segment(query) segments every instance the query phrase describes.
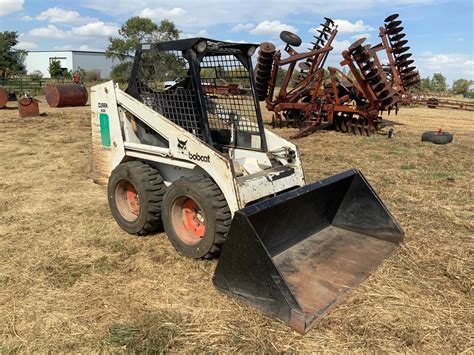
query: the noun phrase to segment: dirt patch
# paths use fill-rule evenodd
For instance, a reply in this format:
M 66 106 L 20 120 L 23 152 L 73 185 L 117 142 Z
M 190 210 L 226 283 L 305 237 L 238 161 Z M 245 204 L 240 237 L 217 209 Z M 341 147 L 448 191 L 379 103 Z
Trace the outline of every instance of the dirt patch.
M 163 233 L 144 238 L 129 236 L 116 225 L 109 211 L 104 187 L 93 184 L 91 180 L 91 143 L 89 107 L 52 109 L 40 104 L 45 117 L 20 119 L 15 110 L 0 110 L 0 258 L 0 351 L 54 352 L 63 351 L 89 352 L 93 350 L 130 351 L 382 351 L 460 352 L 472 349 L 472 313 L 474 207 L 473 203 L 474 119 L 472 112 L 421 108 L 403 108 L 398 116 L 390 116 L 396 123 L 394 140 L 386 136 L 360 137 L 331 132 L 320 132 L 297 141 L 305 168 L 307 180 L 311 182 L 352 167 L 361 170 L 405 230 L 406 239 L 399 251 L 327 316 L 319 325 L 304 336 L 291 331 L 287 326 L 217 292 L 210 282 L 217 262 L 186 260 L 177 254 Z M 442 146 L 420 142 L 421 132 L 440 128 L 454 133 L 454 143 Z M 275 132 L 288 138 L 295 130 L 283 128 Z

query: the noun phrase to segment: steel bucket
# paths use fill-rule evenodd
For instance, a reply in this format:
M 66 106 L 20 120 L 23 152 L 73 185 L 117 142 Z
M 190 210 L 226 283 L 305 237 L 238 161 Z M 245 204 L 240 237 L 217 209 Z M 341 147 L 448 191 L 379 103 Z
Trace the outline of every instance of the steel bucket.
M 349 170 L 323 180 L 263 201 L 236 212 L 233 220 L 212 281 L 217 289 L 254 306 L 271 316 L 278 318 L 299 332 L 306 333 L 339 302 L 352 289 L 362 282 L 394 252 L 404 236 L 403 231 L 360 172 L 356 170 Z

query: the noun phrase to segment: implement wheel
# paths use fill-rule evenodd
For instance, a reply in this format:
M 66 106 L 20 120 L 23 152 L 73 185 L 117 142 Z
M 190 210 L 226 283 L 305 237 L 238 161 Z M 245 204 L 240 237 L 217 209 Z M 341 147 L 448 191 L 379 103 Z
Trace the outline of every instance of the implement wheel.
M 163 219 L 164 227 L 170 241 L 178 252 L 187 257 L 196 258 L 210 258 L 219 254 L 221 248 L 226 238 L 231 221 L 231 214 L 224 196 L 218 186 L 210 179 L 204 176 L 196 176 L 198 177 L 183 178 L 174 182 L 167 189 L 163 202 Z
M 140 161 L 133 161 L 121 164 L 112 171 L 108 184 L 108 198 L 109 204 L 113 217 L 122 229 L 131 234 L 142 235 L 151 233 L 162 227 L 161 218 L 161 205 L 166 188 L 161 177 L 156 169 Z

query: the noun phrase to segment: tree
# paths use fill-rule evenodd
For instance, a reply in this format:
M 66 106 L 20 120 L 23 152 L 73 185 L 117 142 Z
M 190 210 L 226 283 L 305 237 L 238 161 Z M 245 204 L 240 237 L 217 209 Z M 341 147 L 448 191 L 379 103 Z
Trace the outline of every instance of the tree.
M 26 52 L 22 50 L 18 50 L 14 48 L 18 43 L 18 36 L 17 32 L 5 31 L 0 33 L 0 71 L 5 79 L 9 72 L 23 72 L 25 68 L 23 63 L 26 56 Z
M 107 57 L 112 58 L 117 58 L 122 61 L 126 59 L 129 56 L 133 56 L 137 45 L 143 42 L 155 42 L 178 39 L 181 33 L 171 21 L 167 20 L 162 20 L 159 26 L 149 19 L 136 16 L 127 20 L 123 26 L 119 29 L 120 38 L 109 37 L 110 44 L 109 45 L 106 52 Z
M 111 77 L 115 82 L 122 83 L 126 83 L 129 81 L 132 69 L 133 63 L 132 61 L 125 61 L 115 66 L 114 66 L 111 73 Z
M 121 83 L 128 82 L 132 67 L 132 63 L 129 58 L 135 54 L 136 47 L 143 42 L 156 42 L 179 39 L 181 32 L 173 22 L 165 19 L 161 21 L 159 25 L 155 24 L 152 20 L 136 16 L 127 20 L 122 26 L 119 31 L 120 37 L 116 38 L 109 37 L 109 45 L 106 51 L 107 57 L 120 59 L 121 63 L 115 66 L 112 71 L 111 76 L 113 80 Z
M 431 80 L 429 76 L 428 77 L 421 79 L 420 83 L 420 87 L 422 91 L 431 91 L 432 89 Z
M 59 78 L 63 76 L 64 71 L 62 67 L 61 66 L 61 62 L 58 60 L 52 60 L 50 63 L 48 70 L 51 78 Z
M 446 77 L 445 77 L 440 73 L 434 73 L 431 82 L 431 86 L 433 91 L 438 92 L 444 92 L 447 90 Z
M 471 84 L 473 84 L 473 81 L 465 79 L 459 79 L 453 82 L 452 89 L 453 93 L 458 94 L 464 94 L 468 91 Z

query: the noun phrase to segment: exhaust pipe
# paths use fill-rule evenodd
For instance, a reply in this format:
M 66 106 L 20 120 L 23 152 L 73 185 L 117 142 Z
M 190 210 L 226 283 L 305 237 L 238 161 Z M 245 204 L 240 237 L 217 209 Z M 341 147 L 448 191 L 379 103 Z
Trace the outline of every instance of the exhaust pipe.
M 327 314 L 350 291 L 362 282 L 395 251 L 404 236 L 403 231 L 360 172 L 356 170 L 349 170 L 328 178 L 252 205 L 236 212 L 229 231 L 228 237 L 220 256 L 213 280 L 215 288 L 254 306 L 270 316 L 278 318 L 300 333 L 305 333 Z

